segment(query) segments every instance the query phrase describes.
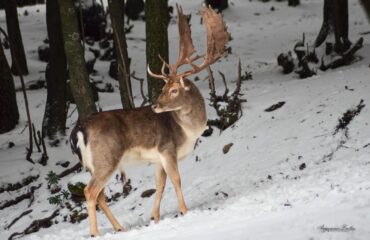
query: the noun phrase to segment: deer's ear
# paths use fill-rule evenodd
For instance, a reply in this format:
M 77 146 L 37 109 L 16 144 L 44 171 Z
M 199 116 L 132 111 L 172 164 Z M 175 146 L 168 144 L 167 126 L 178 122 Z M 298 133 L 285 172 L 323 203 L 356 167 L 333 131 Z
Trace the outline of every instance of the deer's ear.
M 181 86 L 186 90 L 184 91 L 189 91 L 190 90 L 190 86 L 189 85 L 185 85 L 184 80 L 181 76 L 180 78 L 180 82 Z

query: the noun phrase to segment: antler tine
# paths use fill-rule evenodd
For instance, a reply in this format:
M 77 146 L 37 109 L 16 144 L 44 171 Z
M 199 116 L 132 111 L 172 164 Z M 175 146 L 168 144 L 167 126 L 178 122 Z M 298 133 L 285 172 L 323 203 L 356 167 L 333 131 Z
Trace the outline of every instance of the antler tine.
M 156 74 L 151 71 L 149 64 L 147 66 L 147 71 L 149 74 L 151 76 L 155 78 L 162 79 L 167 82 L 168 81 L 168 77 L 164 75 Z M 163 69 L 163 66 L 162 67 Z
M 164 60 L 160 54 L 158 56 L 162 62 L 163 64 L 161 70 L 162 75 L 167 77 L 168 79 L 168 75 L 165 71 L 165 67 L 168 67 L 166 68 L 171 69 L 171 66 Z
M 179 56 L 177 61 L 175 64 L 171 65 L 171 73 L 176 74 L 177 69 L 181 66 L 188 63 L 187 60 L 195 51 L 191 36 L 191 32 L 189 23 L 187 18 L 183 13 L 183 11 L 181 7 L 177 4 L 176 5 L 178 17 L 178 27 L 180 40 L 179 41 Z
M 161 74 L 164 76 L 168 77 L 169 76 L 165 73 L 165 69 L 166 65 L 164 62 L 161 69 Z
M 182 77 L 186 77 L 199 72 L 215 62 L 224 55 L 225 47 L 226 44 L 229 40 L 229 35 L 225 24 L 221 15 L 216 13 L 211 7 L 205 7 L 201 13 L 203 17 L 206 26 L 207 36 L 207 47 L 206 54 L 204 57 L 204 62 L 198 66 L 193 63 L 200 58 L 200 56 L 196 56 L 192 58 L 187 58 L 187 63 L 191 65 L 192 69 L 178 75 L 178 76 Z

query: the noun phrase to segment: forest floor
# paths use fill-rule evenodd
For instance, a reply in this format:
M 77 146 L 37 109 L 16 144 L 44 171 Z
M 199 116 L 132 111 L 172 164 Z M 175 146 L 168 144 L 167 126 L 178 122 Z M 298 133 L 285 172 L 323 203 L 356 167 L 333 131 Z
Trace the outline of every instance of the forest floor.
M 243 104 L 243 115 L 236 124 L 222 132 L 215 129 L 211 137 L 201 137 L 194 152 L 180 163 L 183 190 L 190 212 L 184 216 L 178 216 L 177 200 L 172 185 L 167 184 L 161 207 L 161 221 L 155 225 L 150 219 L 154 196 L 142 199 L 141 194 L 146 190 L 155 188 L 154 171 L 153 166 L 149 165 L 128 168 L 126 174 L 133 188 L 126 197 L 122 196 L 108 204 L 126 231 L 121 233 L 115 233 L 106 217 L 98 210 L 98 224 L 101 234 L 97 239 L 185 239 L 274 239 L 278 240 L 293 239 L 312 240 L 325 239 L 346 240 L 369 239 L 370 233 L 370 35 L 364 35 L 364 46 L 356 53 L 356 60 L 353 64 L 325 72 L 318 70 L 316 76 L 300 80 L 295 72 L 284 76 L 276 60 L 279 53 L 290 51 L 305 32 L 307 43 L 312 44 L 321 26 L 322 20 L 322 0 L 302 0 L 300 6 L 293 8 L 287 6 L 287 2 L 272 1 L 265 3 L 258 1 L 232 0 L 231 5 L 223 14 L 233 39 L 229 44 L 233 52 L 213 66 L 218 92 L 223 94 L 224 88 L 217 71 L 222 71 L 226 76 L 229 88 L 233 90 L 237 77 L 237 62 L 241 59 L 243 71 L 252 72 L 253 80 L 243 81 L 241 94 L 248 101 Z M 32 176 L 36 179 L 15 190 L 0 192 L 0 206 L 7 202 L 33 190 L 32 196 L 0 211 L 0 239 L 6 239 L 15 232 L 22 232 L 35 220 L 51 216 L 59 208 L 59 215 L 51 220 L 52 226 L 23 237 L 31 240 L 48 239 L 89 239 L 89 219 L 73 224 L 63 219 L 70 211 L 49 203 L 48 198 L 52 195 L 47 186 L 47 174 L 51 171 L 59 173 L 65 170 L 61 163 L 70 162 L 69 168 L 77 163 L 69 148 L 68 137 L 62 138 L 57 147 L 47 146 L 49 160 L 46 166 L 28 163 L 25 159 L 28 136 L 24 102 L 20 90 L 17 94 L 21 119 L 16 129 L 0 136 L 0 189 Z M 45 64 L 38 60 L 37 49 L 46 37 L 45 5 L 39 5 L 32 7 L 19 8 L 20 22 L 31 74 L 25 78 L 28 83 L 44 79 Z M 140 77 L 145 77 L 145 24 L 141 21 L 135 21 L 133 30 L 128 35 L 129 54 L 132 59 L 131 69 Z M 114 85 L 115 93 L 99 93 L 99 106 L 105 110 L 121 107 L 117 82 L 108 76 L 109 62 L 98 61 L 95 66 L 97 73 L 93 78 Z M 193 39 L 200 52 L 204 50 L 205 34 L 197 13 L 200 1 L 170 0 L 169 4 L 181 3 L 186 13 L 192 13 L 192 29 Z M 360 37 L 360 33 L 370 31 L 370 26 L 357 1 L 349 1 L 350 39 L 354 42 Z M 32 119 L 36 128 L 40 130 L 46 99 L 46 88 L 28 91 Z M 170 58 L 173 62 L 177 56 L 178 37 L 177 27 L 174 21 L 169 26 Z M 64 176 L 57 184 L 65 191 L 69 182 L 88 181 L 88 173 L 81 173 Z M 122 184 L 114 175 L 105 192 L 109 198 L 122 190 Z M 200 73 L 197 83 L 208 103 L 209 91 L 205 73 Z M 70 131 L 78 117 L 71 104 L 67 125 Z M 136 106 L 141 104 L 141 99 L 138 82 L 133 83 Z M 264 110 L 279 102 L 286 102 L 279 108 L 269 113 Z M 8 228 L 11 221 L 26 211 L 30 212 Z M 210 120 L 217 116 L 211 106 L 207 106 Z M 0 10 L 0 25 L 5 26 L 4 12 Z M 224 145 L 232 143 L 228 153 L 223 153 Z M 41 156 L 38 152 L 31 156 L 36 162 Z M 16 87 L 20 86 L 19 79 L 15 77 Z M 86 213 L 83 204 L 79 211 Z M 26 9 L 29 16 L 22 15 Z

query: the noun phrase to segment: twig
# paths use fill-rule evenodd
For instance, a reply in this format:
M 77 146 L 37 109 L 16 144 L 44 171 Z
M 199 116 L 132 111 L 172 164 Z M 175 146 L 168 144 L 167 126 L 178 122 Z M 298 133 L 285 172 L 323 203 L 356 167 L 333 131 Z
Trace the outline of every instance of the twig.
M 215 81 L 213 75 L 213 73 L 209 65 L 207 68 L 207 70 L 209 77 L 209 85 L 210 91 L 211 101 L 213 97 L 213 99 L 214 99 L 218 98 L 216 96 L 215 84 Z
M 32 124 L 33 134 L 34 139 L 36 146 L 38 150 L 38 152 L 41 152 L 41 148 L 40 145 L 41 145 L 40 141 L 38 141 L 35 128 L 34 125 L 35 124 Z
M 236 85 L 236 88 L 232 95 L 234 95 L 232 96 L 238 95 L 240 94 L 241 84 L 241 61 L 239 57 L 238 68 L 238 77 Z
M 144 80 L 143 78 L 139 78 L 135 76 L 135 71 L 133 71 L 131 75 L 132 78 L 139 81 L 140 83 L 140 92 L 143 99 L 143 101 L 140 106 L 141 106 L 141 107 L 145 105 L 148 101 L 147 97 L 145 96 L 143 86 Z
M 77 107 L 75 107 L 67 117 L 68 120 L 77 109 Z
M 28 129 L 28 125 L 27 123 L 21 131 L 20 134 L 24 134 L 22 133 L 24 132 L 27 127 Z
M 227 84 L 225 76 L 221 71 L 218 71 L 218 72 L 221 76 L 225 89 L 225 91 L 223 95 L 223 99 L 225 100 L 229 97 L 227 97 L 229 90 L 227 86 Z
M 370 31 L 367 31 L 359 33 L 359 35 L 365 35 L 370 34 Z
M 21 79 L 22 90 L 24 98 L 26 109 L 27 117 L 28 121 L 29 135 L 29 147 L 25 149 L 27 149 L 27 151 L 26 160 L 34 164 L 34 162 L 31 157 L 31 155 L 33 152 L 33 146 L 32 127 L 32 123 L 30 115 L 28 100 L 24 80 L 20 66 L 18 61 L 16 57 L 14 55 L 14 62 L 17 69 L 19 73 L 20 81 Z M 14 47 L 13 44 L 10 40 L 8 36 L 4 30 L 0 26 L 0 31 L 4 36 L 5 38 L 9 43 L 11 51 L 15 52 L 14 51 Z
M 216 93 L 215 86 L 215 82 L 212 70 L 211 69 L 209 65 L 207 68 L 207 71 L 209 75 L 209 79 L 210 97 L 210 101 L 213 107 L 216 111 L 217 115 L 219 116 L 221 115 L 218 103 L 220 101 L 222 101 L 221 97 L 217 96 Z
M 30 210 L 28 210 L 20 214 L 19 216 L 12 220 L 12 221 L 9 225 L 4 228 L 6 229 L 10 229 L 11 226 L 15 224 L 18 220 L 22 218 L 22 217 L 27 215 L 33 211 L 31 208 Z

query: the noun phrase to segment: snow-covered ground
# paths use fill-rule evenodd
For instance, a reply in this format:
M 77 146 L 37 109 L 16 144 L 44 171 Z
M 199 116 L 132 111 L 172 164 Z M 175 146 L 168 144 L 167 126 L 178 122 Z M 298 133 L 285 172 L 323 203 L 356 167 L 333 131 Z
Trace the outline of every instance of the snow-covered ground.
M 224 17 L 233 39 L 230 43 L 232 54 L 214 65 L 212 69 L 222 71 L 227 76 L 229 87 L 233 89 L 237 74 L 237 61 L 241 58 L 243 71 L 251 71 L 254 80 L 243 82 L 242 92 L 248 101 L 243 106 L 243 116 L 234 126 L 221 133 L 215 131 L 211 137 L 201 137 L 198 145 L 192 154 L 180 164 L 184 196 L 190 210 L 185 216 L 174 217 L 178 214 L 177 201 L 172 185 L 167 184 L 161 207 L 161 220 L 157 225 L 150 221 L 154 195 L 149 198 L 141 198 L 141 192 L 155 187 L 153 166 L 140 166 L 127 169 L 126 173 L 134 189 L 128 196 L 110 204 L 110 207 L 127 232 L 115 233 L 103 214 L 98 211 L 98 224 L 101 234 L 98 239 L 249 239 L 336 239 L 370 239 L 370 67 L 370 35 L 364 35 L 364 47 L 356 54 L 363 59 L 349 66 L 324 72 L 318 71 L 316 76 L 302 80 L 295 74 L 283 75 L 276 63 L 277 55 L 292 49 L 305 31 L 307 41 L 312 43 L 321 26 L 322 18 L 322 0 L 303 0 L 301 5 L 295 8 L 287 7 L 287 3 L 272 1 L 265 3 L 259 1 L 233 0 L 230 8 L 224 11 Z M 17 95 L 22 118 L 16 129 L 0 136 L 0 185 L 15 182 L 30 175 L 40 175 L 39 181 L 30 185 L 44 184 L 35 194 L 35 200 L 29 208 L 27 199 L 15 206 L 0 211 L 0 239 L 7 239 L 11 233 L 23 231 L 33 220 L 49 216 L 57 207 L 48 203 L 49 191 L 46 187 L 46 174 L 51 170 L 58 173 L 64 170 L 57 162 L 68 161 L 75 162 L 65 138 L 57 148 L 48 147 L 49 161 L 48 166 L 33 165 L 24 160 L 28 137 L 23 100 L 20 91 Z M 45 16 L 45 7 L 41 5 L 27 8 L 30 16 L 19 16 L 31 74 L 27 77 L 27 81 L 43 79 L 45 65 L 37 60 L 37 48 L 46 37 Z M 89 227 L 87 219 L 78 224 L 67 223 L 57 218 L 59 223 L 23 238 L 32 240 L 47 239 L 89 239 Z M 199 16 L 195 15 L 200 6 L 199 1 L 171 0 L 169 5 L 182 4 L 185 12 L 192 13 L 192 28 L 194 43 L 203 52 L 205 38 L 203 26 L 199 25 Z M 350 37 L 353 42 L 359 38 L 359 33 L 370 30 L 370 26 L 357 1 L 349 1 L 350 25 Z M 129 53 L 132 58 L 132 68 L 140 78 L 145 76 L 145 43 L 139 40 L 129 40 Z M 37 128 L 40 128 L 46 99 L 46 90 L 28 91 L 32 118 Z M 362 99 L 366 105 L 348 126 L 348 130 L 335 131 L 338 121 L 348 109 L 355 108 Z M 100 105 L 104 110 L 121 107 L 117 89 L 114 94 L 100 94 Z M 170 24 L 170 60 L 176 60 L 178 39 L 176 24 Z M 108 77 L 108 62 L 98 62 L 96 68 L 105 82 L 118 83 Z M 136 22 L 132 32 L 127 36 L 133 39 L 144 38 L 144 22 Z M 0 194 L 0 202 L 11 199 L 28 190 L 29 186 L 19 190 Z M 208 82 L 203 80 L 207 74 L 202 73 L 197 83 L 204 96 L 208 96 Z M 24 217 L 9 229 L 4 229 L 12 220 L 27 209 L 33 209 L 32 213 Z M 68 181 L 85 178 L 86 173 L 80 173 L 75 176 L 69 175 L 60 181 L 64 189 Z M 267 107 L 284 100 L 285 105 L 273 112 L 264 112 Z M 106 191 L 119 189 L 123 184 L 113 178 Z M 134 86 L 137 104 L 141 101 L 137 82 Z M 224 154 L 222 149 L 228 143 L 234 143 L 228 153 Z M 75 112 L 67 123 L 71 128 L 77 117 Z M 4 12 L 0 10 L 0 25 L 5 26 Z M 219 93 L 223 90 L 222 82 L 216 74 Z M 209 117 L 213 118 L 215 114 L 209 106 Z M 8 148 L 8 142 L 14 142 L 16 147 Z M 17 87 L 19 79 L 15 78 Z

